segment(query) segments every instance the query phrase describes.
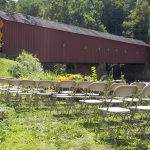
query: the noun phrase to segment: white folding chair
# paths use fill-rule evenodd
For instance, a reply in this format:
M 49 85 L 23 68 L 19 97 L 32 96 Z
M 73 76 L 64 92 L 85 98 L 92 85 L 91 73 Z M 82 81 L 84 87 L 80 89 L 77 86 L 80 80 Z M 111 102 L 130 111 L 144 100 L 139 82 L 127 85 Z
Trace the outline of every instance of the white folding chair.
M 34 96 L 33 98 L 34 94 L 38 91 L 35 92 L 36 84 L 35 86 L 35 81 L 31 80 L 21 80 L 20 82 L 20 86 L 19 84 L 21 90 L 22 91 L 18 93 L 18 97 L 20 101 L 22 104 L 30 107 L 33 106 L 34 102 Z
M 115 98 L 114 96 L 112 100 L 111 97 L 112 99 L 112 95 L 116 88 L 123 85 L 127 85 L 127 83 L 112 83 L 114 84 L 110 85 L 107 95 L 107 98 L 105 102 L 108 103 L 110 103 L 111 100 L 111 103 L 115 104 L 113 105 L 117 104 L 118 106 L 119 103 L 123 103 L 122 98 L 123 97 L 118 96 L 120 97 L 115 96 Z
M 57 93 L 56 92 L 54 89 L 54 85 L 53 81 L 47 80 L 43 80 L 45 81 L 39 81 L 38 88 L 37 88 L 38 90 L 35 95 L 35 103 L 38 108 L 40 100 L 42 102 L 47 106 L 51 108 L 50 110 L 52 110 L 55 105 L 55 102 L 53 98 L 53 94 Z
M 74 98 L 77 99 L 84 99 L 89 96 L 87 96 L 87 91 L 90 84 L 92 84 L 92 82 L 90 81 L 80 81 L 76 84 L 75 88 L 75 92 L 73 94 Z
M 0 94 L 1 98 L 0 96 L 1 101 L 5 101 L 6 99 L 8 88 L 9 86 L 8 79 L 2 78 L 0 78 Z
M 21 105 L 21 101 L 19 101 L 18 97 L 18 93 L 21 92 L 22 92 L 20 88 L 19 87 L 21 80 L 15 79 L 12 79 L 8 80 L 9 85 L 7 93 L 6 103 L 9 105 L 13 104 L 13 106 L 20 106 Z
M 130 84 L 133 85 L 137 86 L 138 90 L 136 95 L 134 99 L 130 98 L 126 98 L 125 101 L 130 103 L 130 107 L 131 106 L 138 102 L 139 100 L 139 96 L 140 96 L 143 89 L 146 85 L 146 83 L 142 82 L 134 82 Z M 132 104 L 131 102 L 132 100 Z
M 81 110 L 84 114 L 87 113 L 87 112 L 91 105 L 93 110 L 93 111 L 97 113 L 97 109 L 99 105 L 101 105 L 104 101 L 106 97 L 107 87 L 108 89 L 108 84 L 104 82 L 96 82 L 98 83 L 93 83 L 89 85 L 88 90 L 89 93 L 86 94 L 89 96 L 89 99 L 85 99 L 81 100 L 78 101 L 82 104 L 81 106 Z
M 75 89 L 76 83 L 75 81 L 69 80 L 64 80 L 66 81 L 62 81 L 58 82 L 56 86 L 57 92 L 54 96 L 54 97 L 57 102 L 57 110 L 61 110 L 59 108 L 63 106 L 65 107 L 61 108 L 62 111 L 68 114 L 69 114 L 69 113 L 72 107 L 73 108 L 75 105 L 75 103 L 73 95 Z

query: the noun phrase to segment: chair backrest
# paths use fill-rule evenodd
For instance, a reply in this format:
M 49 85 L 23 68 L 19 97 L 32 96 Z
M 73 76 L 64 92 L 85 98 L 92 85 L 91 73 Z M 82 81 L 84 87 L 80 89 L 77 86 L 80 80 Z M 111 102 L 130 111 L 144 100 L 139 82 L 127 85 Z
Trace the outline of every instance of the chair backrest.
M 34 80 L 35 86 L 38 87 L 40 80 Z
M 122 85 L 126 85 L 126 83 L 113 83 L 110 87 L 110 91 L 114 91 L 117 87 Z
M 71 80 L 64 80 L 66 81 L 61 81 L 57 83 L 57 87 L 62 88 L 74 88 L 76 84 L 76 82 Z
M 145 86 L 142 91 L 142 96 L 150 96 L 150 84 L 146 86 Z
M 20 82 L 20 86 L 25 87 L 35 87 L 35 81 L 33 80 L 21 80 Z
M 126 97 L 131 97 L 135 96 L 136 93 L 138 89 L 137 86 L 133 85 L 121 85 L 117 87 L 114 91 L 113 96 L 117 96 L 125 98 Z
M 82 90 L 87 89 L 88 89 L 89 85 L 93 82 L 89 81 L 81 81 L 77 83 L 76 88 L 79 89 L 84 89 Z
M 10 79 L 9 81 L 8 79 L 9 86 L 14 86 L 18 87 L 20 84 L 21 80 L 15 79 Z
M 89 91 L 96 92 L 105 92 L 107 89 L 108 88 L 108 84 L 104 82 L 97 82 L 90 84 L 88 88 Z
M 0 84 L 1 86 L 6 85 L 10 84 L 8 82 L 9 80 L 4 78 L 0 78 Z
M 49 88 L 50 87 L 54 87 L 54 85 L 53 81 L 47 80 L 42 80 L 40 81 L 39 82 L 38 87 Z
M 146 85 L 146 83 L 142 82 L 134 82 L 130 84 L 132 85 L 136 85 L 139 91 L 143 91 L 142 90 Z

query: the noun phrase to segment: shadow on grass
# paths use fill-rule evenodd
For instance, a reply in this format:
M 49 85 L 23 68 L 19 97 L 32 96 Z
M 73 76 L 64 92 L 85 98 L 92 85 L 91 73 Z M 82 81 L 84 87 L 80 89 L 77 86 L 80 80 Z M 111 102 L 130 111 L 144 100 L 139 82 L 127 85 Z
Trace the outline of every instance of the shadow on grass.
M 73 118 L 73 115 L 69 114 L 53 114 L 54 117 L 59 118 L 65 118 L 63 117 L 69 118 Z

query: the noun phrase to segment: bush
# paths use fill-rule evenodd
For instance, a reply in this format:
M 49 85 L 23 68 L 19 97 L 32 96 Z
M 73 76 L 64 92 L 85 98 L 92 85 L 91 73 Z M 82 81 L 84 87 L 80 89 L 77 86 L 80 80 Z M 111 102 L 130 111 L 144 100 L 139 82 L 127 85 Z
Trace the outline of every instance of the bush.
M 44 73 L 43 68 L 38 58 L 29 53 L 25 51 L 24 51 L 16 58 L 16 62 L 12 65 L 11 66 L 8 71 L 9 71 L 9 72 L 13 77 L 18 78 L 25 78 L 37 74 L 39 76 Z

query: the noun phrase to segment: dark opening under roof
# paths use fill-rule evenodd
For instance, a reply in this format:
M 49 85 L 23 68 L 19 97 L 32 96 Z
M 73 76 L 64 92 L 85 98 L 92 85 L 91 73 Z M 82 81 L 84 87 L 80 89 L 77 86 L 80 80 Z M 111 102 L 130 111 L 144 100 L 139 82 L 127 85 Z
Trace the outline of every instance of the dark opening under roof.
M 101 38 L 117 41 L 123 42 L 125 43 L 129 43 L 138 45 L 149 46 L 149 45 L 144 42 L 143 41 L 129 38 L 126 38 L 122 36 L 118 36 L 107 33 L 101 32 L 94 30 L 84 28 L 75 26 L 74 25 L 70 25 L 56 22 L 42 19 L 35 17 L 27 15 L 25 15 L 18 13 L 8 13 L 1 11 L 0 12 L 0 16 L 2 19 L 11 21 L 18 22 L 26 24 L 39 26 L 47 28 L 49 28 L 62 31 L 74 33 L 79 34 L 90 36 Z

